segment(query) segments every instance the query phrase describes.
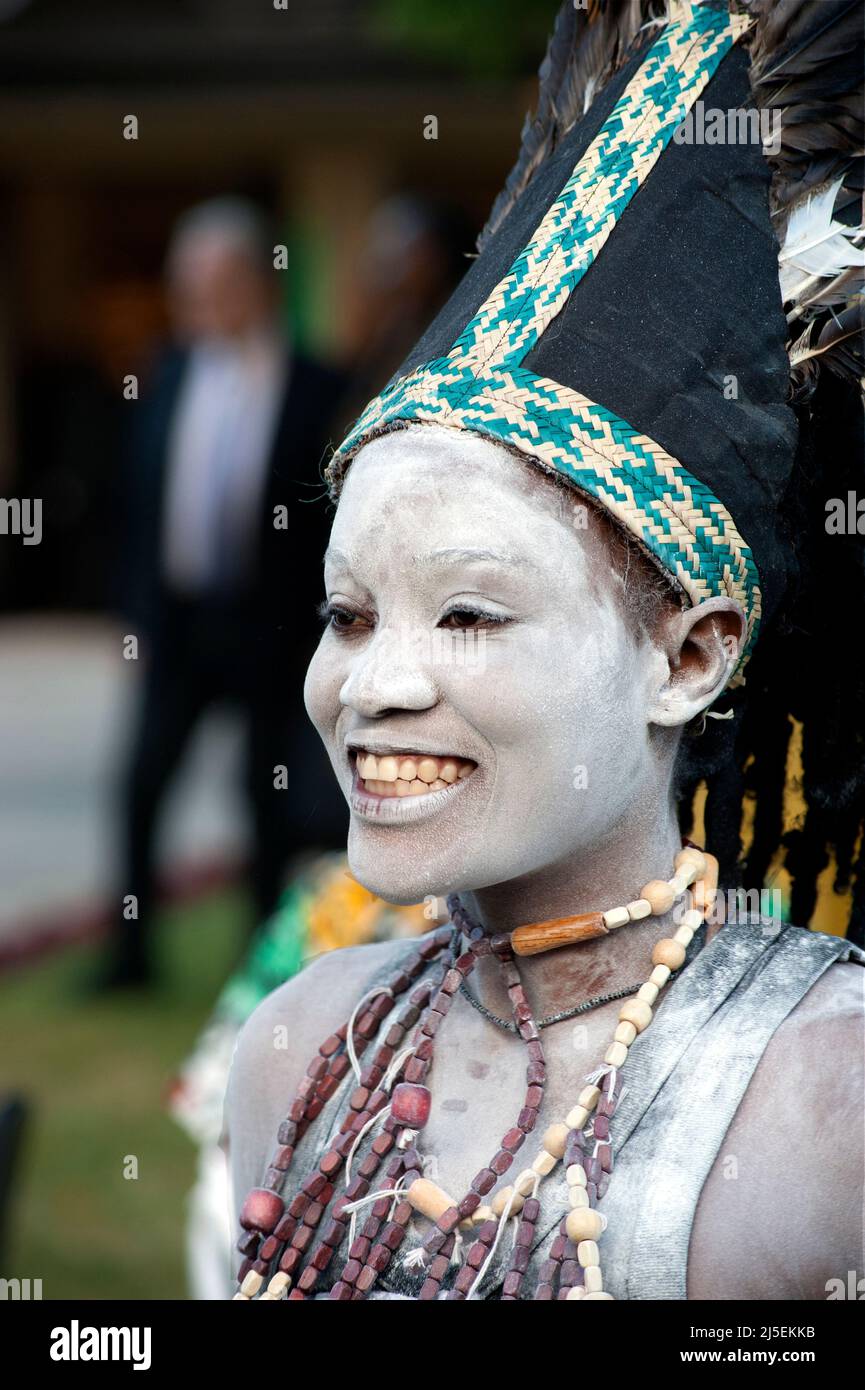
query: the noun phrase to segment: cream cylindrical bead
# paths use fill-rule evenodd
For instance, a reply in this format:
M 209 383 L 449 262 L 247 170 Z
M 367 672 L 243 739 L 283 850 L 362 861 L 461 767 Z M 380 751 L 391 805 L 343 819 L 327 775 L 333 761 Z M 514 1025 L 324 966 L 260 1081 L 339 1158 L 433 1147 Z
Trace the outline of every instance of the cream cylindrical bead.
M 596 1264 L 585 1268 L 584 1273 L 584 1286 L 588 1294 L 601 1292 L 603 1288 L 603 1279 L 600 1267 Z
M 583 1268 L 598 1265 L 600 1261 L 599 1252 L 599 1247 L 595 1241 L 583 1241 L 579 1243 L 577 1250 L 577 1257 L 580 1264 Z
M 627 909 L 629 917 L 631 921 L 641 920 L 648 916 L 652 913 L 651 903 L 645 898 L 639 898 L 627 904 Z
M 631 919 L 627 907 L 617 907 L 609 910 L 603 913 L 604 923 L 608 930 L 616 929 L 629 923 Z
M 682 945 L 687 948 L 693 938 L 694 932 L 691 927 L 682 924 L 677 929 L 673 936 L 672 940 Z
M 637 1030 L 633 1024 L 629 1022 L 620 1022 L 616 1028 L 614 1035 L 614 1040 L 623 1043 L 627 1046 L 631 1046 L 637 1035 Z
M 625 1001 L 620 1010 L 619 1015 L 619 1020 L 633 1023 L 638 1032 L 642 1032 L 651 1021 L 652 1015 L 651 1007 L 644 1001 L 632 998 Z
M 553 1169 L 558 1161 L 557 1156 L 551 1153 L 546 1150 L 542 1150 L 535 1158 L 531 1166 L 533 1171 L 543 1177 L 548 1175 Z
M 636 997 L 652 1006 L 656 1002 L 659 992 L 659 987 L 651 981 L 646 981 L 637 992 Z
M 250 1299 L 259 1291 L 263 1283 L 263 1276 L 254 1270 L 249 1270 L 240 1286 L 240 1291 Z
M 530 1194 L 534 1189 L 537 1178 L 537 1174 L 533 1169 L 529 1168 L 522 1171 L 515 1180 L 513 1185 L 519 1194 L 526 1196 Z
M 584 1167 L 580 1163 L 570 1164 L 566 1171 L 566 1180 L 569 1186 L 576 1186 L 585 1187 L 587 1184 L 587 1175 Z
M 589 1111 L 585 1106 L 577 1105 L 570 1110 L 566 1116 L 565 1123 L 572 1129 L 581 1130 L 585 1125 L 588 1119 Z
M 584 1295 L 586 1300 L 605 1300 L 614 1301 L 614 1296 L 607 1292 L 603 1291 L 588 1293 Z
M 641 897 L 647 900 L 650 904 L 653 915 L 661 915 L 669 911 L 675 900 L 676 895 L 668 882 L 661 880 L 653 880 L 644 886 L 641 892 Z
M 548 1127 L 543 1136 L 542 1142 L 546 1150 L 559 1159 L 563 1157 L 569 1132 L 567 1125 L 563 1123 L 557 1123 Z
M 681 921 L 681 925 L 690 927 L 695 932 L 703 922 L 703 914 L 697 908 L 689 908 L 683 915 Z
M 650 981 L 660 987 L 664 986 L 668 981 L 672 973 L 669 967 L 665 965 L 656 965 L 652 971 L 650 977 Z
M 612 1041 L 604 1055 L 604 1062 L 616 1067 L 621 1067 L 625 1064 L 628 1054 L 628 1047 L 624 1044 L 616 1041 Z
M 586 1188 L 576 1185 L 568 1188 L 569 1207 L 573 1208 L 584 1207 L 590 1206 L 590 1202 Z
M 585 1290 L 582 1286 L 573 1286 L 568 1291 L 566 1298 L 567 1301 L 581 1299 L 586 1297 Z
M 281 1271 L 277 1271 L 271 1278 L 269 1282 L 267 1291 L 275 1296 L 281 1296 L 291 1283 L 291 1276 Z
M 472 1221 L 472 1225 L 482 1225 L 485 1221 L 496 1218 L 496 1214 L 490 1205 L 482 1204 L 473 1212 Z M 518 1212 L 522 1207 L 523 1203 L 523 1198 L 518 1194 L 514 1199 L 511 1209 L 512 1213 Z
M 580 1092 L 577 1104 L 591 1111 L 595 1106 L 600 1097 L 600 1088 L 596 1085 L 588 1085 Z
M 417 1178 L 411 1184 L 404 1194 L 412 1208 L 435 1222 L 450 1208 L 458 1204 L 440 1187 L 427 1178 Z
M 680 897 L 693 880 L 694 872 L 693 867 L 687 867 L 678 871 L 672 876 L 668 882 L 673 891 L 676 898 Z

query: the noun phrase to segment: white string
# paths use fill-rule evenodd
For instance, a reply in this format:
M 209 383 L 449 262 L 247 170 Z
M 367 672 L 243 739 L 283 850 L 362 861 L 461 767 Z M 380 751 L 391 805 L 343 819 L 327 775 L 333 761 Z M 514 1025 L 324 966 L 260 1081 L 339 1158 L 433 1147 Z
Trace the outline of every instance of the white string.
M 359 1011 L 365 1006 L 366 1002 L 380 994 L 388 994 L 393 998 L 393 990 L 387 986 L 380 986 L 372 989 L 359 1000 L 351 1014 L 347 1027 L 346 1048 L 357 1083 L 360 1084 L 361 1069 L 354 1046 L 353 1033 L 354 1024 Z
M 376 1191 L 343 1206 L 341 1209 L 343 1213 L 347 1212 L 352 1213 L 369 1203 L 374 1202 L 384 1197 L 401 1196 L 403 1192 L 398 1188 L 386 1189 Z
M 406 1190 L 404 1186 L 406 1179 L 406 1174 L 402 1173 L 397 1180 L 394 1191 L 394 1195 L 388 1215 L 388 1220 L 392 1220 L 394 1211 L 395 1211 L 398 1199 L 405 1196 Z
M 413 1046 L 409 1046 L 396 1056 L 391 1063 L 386 1072 L 381 1084 L 381 1089 L 388 1091 L 393 1084 L 397 1074 L 404 1064 L 414 1053 L 415 1049 Z
M 358 1133 L 349 1151 L 346 1161 L 346 1171 L 345 1175 L 346 1187 L 351 1183 L 351 1164 L 360 1141 L 372 1127 L 383 1122 L 390 1112 L 390 1106 L 386 1106 L 378 1114 L 371 1117 Z M 357 1217 L 356 1212 L 352 1210 L 349 1233 L 349 1246 L 353 1245 L 356 1235 L 356 1229 Z
M 515 1186 L 514 1186 L 501 1215 L 495 1237 L 487 1256 L 466 1296 L 467 1301 L 475 1297 L 482 1281 L 494 1257 L 500 1238 L 509 1218 L 512 1204 L 518 1194 Z M 536 1196 L 541 1177 L 541 1175 L 536 1175 L 531 1192 L 532 1199 Z

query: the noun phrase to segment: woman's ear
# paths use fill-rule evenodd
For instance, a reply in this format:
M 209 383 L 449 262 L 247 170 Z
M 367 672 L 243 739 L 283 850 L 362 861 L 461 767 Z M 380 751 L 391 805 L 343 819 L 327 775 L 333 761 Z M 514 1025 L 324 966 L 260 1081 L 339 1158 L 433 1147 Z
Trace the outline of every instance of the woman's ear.
M 744 610 L 737 601 L 718 596 L 683 611 L 669 611 L 662 620 L 655 637 L 656 645 L 667 660 L 660 667 L 660 677 L 651 699 L 649 717 L 651 723 L 668 727 L 684 725 L 708 707 L 724 688 L 738 663 L 747 628 Z

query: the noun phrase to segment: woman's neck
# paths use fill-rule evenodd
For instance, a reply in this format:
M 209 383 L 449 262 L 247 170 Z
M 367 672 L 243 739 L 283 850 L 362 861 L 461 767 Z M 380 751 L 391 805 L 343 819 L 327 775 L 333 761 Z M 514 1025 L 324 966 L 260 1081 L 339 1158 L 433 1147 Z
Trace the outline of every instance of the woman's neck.
M 474 892 L 459 895 L 471 916 L 490 933 L 510 931 L 519 925 L 619 907 L 638 897 L 645 882 L 670 878 L 681 841 L 672 803 L 665 812 L 654 806 L 650 815 L 638 811 L 614 829 L 607 838 L 561 864 L 548 866 L 540 873 Z M 551 1015 L 585 999 L 645 980 L 650 972 L 653 944 L 676 928 L 672 912 L 663 917 L 650 917 L 615 930 L 603 937 L 533 956 L 519 958 L 519 968 L 536 1018 Z M 495 961 L 479 961 L 474 988 L 485 1006 L 509 1016 L 509 1005 Z

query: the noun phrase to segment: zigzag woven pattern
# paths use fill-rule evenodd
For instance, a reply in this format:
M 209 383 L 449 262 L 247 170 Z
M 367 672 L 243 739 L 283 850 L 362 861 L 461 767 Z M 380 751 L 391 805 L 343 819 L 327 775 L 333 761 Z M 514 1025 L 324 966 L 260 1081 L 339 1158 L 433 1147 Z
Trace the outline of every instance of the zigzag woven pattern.
M 594 261 L 620 217 L 737 35 L 747 28 L 748 18 L 730 17 L 712 8 L 695 11 L 691 24 L 671 23 L 666 27 L 522 253 L 458 339 L 448 356 L 468 366 L 519 365 Z
M 748 619 L 748 638 L 737 675 L 738 682 L 759 625 L 761 602 L 756 564 L 725 506 L 678 461 L 611 411 L 552 380 L 536 376 L 520 365 L 591 265 L 618 220 L 724 56 L 748 24 L 712 5 L 679 0 L 676 19 L 667 24 L 532 238 L 446 355 L 401 378 L 370 403 L 333 457 L 325 475 L 334 495 L 353 455 L 371 438 L 407 422 L 431 422 L 484 434 L 516 448 L 545 467 L 556 470 L 607 508 L 677 580 L 693 602 L 724 593 L 742 603 Z

